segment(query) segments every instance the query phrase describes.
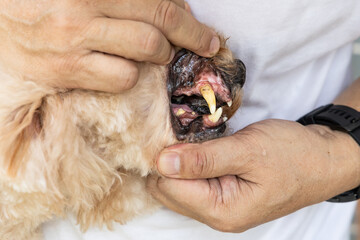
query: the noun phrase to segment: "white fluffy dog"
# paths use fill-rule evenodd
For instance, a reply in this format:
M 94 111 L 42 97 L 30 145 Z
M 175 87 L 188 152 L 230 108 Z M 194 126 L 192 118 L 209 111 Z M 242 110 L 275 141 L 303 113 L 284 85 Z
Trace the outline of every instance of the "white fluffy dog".
M 220 136 L 225 128 L 224 122 L 233 115 L 240 104 L 240 90 L 244 81 L 245 69 L 241 62 L 234 59 L 230 51 L 225 48 L 223 40 L 219 54 L 211 59 L 202 58 L 182 49 L 169 66 L 161 66 L 144 63 L 138 84 L 132 89 L 120 94 L 109 94 L 92 91 L 56 89 L 40 85 L 36 83 L 12 78 L 0 72 L 0 239 L 19 240 L 40 239 L 39 226 L 54 216 L 64 216 L 69 212 L 75 214 L 83 230 L 93 225 L 110 225 L 112 221 L 123 223 L 135 216 L 154 208 L 157 204 L 146 191 L 145 186 L 146 175 L 155 172 L 155 161 L 157 154 L 165 147 L 183 141 L 199 141 Z

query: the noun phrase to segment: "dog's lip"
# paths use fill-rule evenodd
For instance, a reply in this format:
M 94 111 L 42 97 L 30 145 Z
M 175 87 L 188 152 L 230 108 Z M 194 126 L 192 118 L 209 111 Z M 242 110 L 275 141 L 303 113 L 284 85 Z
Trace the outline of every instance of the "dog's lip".
M 216 127 L 225 122 L 226 122 L 227 118 L 225 117 L 220 117 L 218 121 L 214 122 L 209 119 L 209 117 L 213 116 L 209 113 L 211 112 L 203 113 L 192 109 L 192 108 L 185 104 L 171 104 L 171 106 L 172 114 L 175 115 L 180 122 L 182 126 L 189 126 L 194 120 L 198 118 L 202 120 L 204 129 L 207 128 L 212 128 Z M 180 111 L 181 117 L 178 116 L 178 115 Z
M 173 128 L 179 140 L 190 139 L 203 138 L 204 136 L 211 137 L 211 134 L 222 134 L 225 129 L 224 124 L 227 120 L 226 116 L 222 114 L 222 109 L 217 115 L 211 114 L 207 103 L 201 93 L 201 88 L 206 85 L 210 86 L 216 96 L 216 109 L 222 108 L 227 108 L 231 106 L 232 99 L 230 90 L 223 79 L 221 75 L 215 67 L 211 59 L 201 57 L 187 50 L 180 50 L 176 55 L 169 67 L 168 92 L 170 100 L 171 120 L 173 124 Z M 178 100 L 186 96 L 194 101 L 187 101 L 189 102 Z M 191 105 L 196 101 L 197 105 Z
M 178 118 L 176 118 L 174 114 L 171 114 L 172 123 L 173 127 L 176 137 L 179 141 L 196 142 L 197 142 L 212 138 L 219 136 L 225 132 L 226 127 L 225 122 L 223 122 L 215 127 L 209 128 L 204 127 L 203 121 L 201 118 L 197 118 L 191 122 L 188 126 L 183 126 Z
M 173 96 L 179 96 L 183 95 L 190 96 L 194 95 L 198 96 L 202 96 L 201 92 L 201 88 L 205 85 L 210 85 L 216 96 L 216 99 L 222 102 L 231 102 L 231 92 L 228 86 L 226 86 L 225 82 L 222 78 L 220 73 L 217 70 L 211 69 L 207 66 L 206 66 L 201 69 L 198 74 L 194 79 L 194 85 L 181 87 L 174 89 Z

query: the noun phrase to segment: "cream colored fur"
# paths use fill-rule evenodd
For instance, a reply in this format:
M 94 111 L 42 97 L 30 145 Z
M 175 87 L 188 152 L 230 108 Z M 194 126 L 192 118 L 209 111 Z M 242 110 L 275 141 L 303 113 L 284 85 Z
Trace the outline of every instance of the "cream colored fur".
M 145 191 L 145 177 L 154 168 L 154 159 L 161 149 L 176 142 L 171 126 L 164 67 L 147 64 L 142 70 L 138 84 L 132 89 L 121 94 L 110 94 L 81 90 L 68 91 L 41 86 L 29 81 L 5 74 L 0 71 L 0 205 L 0 240 L 17 240 L 40 239 L 39 228 L 40 224 L 56 215 L 65 216 L 68 212 L 75 214 L 82 229 L 86 230 L 89 226 L 105 224 L 110 227 L 112 221 L 124 222 L 137 215 L 153 209 L 157 204 Z

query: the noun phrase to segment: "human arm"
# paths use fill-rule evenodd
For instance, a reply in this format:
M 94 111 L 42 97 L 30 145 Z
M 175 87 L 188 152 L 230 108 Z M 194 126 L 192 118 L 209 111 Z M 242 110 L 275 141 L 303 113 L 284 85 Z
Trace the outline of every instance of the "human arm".
M 321 202 L 347 190 L 360 186 L 360 147 L 349 135 L 343 132 L 332 130 L 328 127 L 319 125 L 303 126 L 295 122 L 280 120 L 265 120 L 251 125 L 231 136 L 199 144 L 187 144 L 174 146 L 164 150 L 158 160 L 158 170 L 166 178 L 151 177 L 148 182 L 148 187 L 153 196 L 166 206 L 180 213 L 198 220 L 220 231 L 241 232 L 258 225 L 286 215 L 306 206 Z M 342 93 L 333 103 L 337 104 L 346 105 L 360 111 L 360 78 L 353 85 Z M 172 164 L 178 155 L 179 163 Z M 178 166 L 178 174 L 173 166 Z
M 190 49 L 203 56 L 210 56 L 218 51 L 219 46 L 217 36 L 214 31 L 195 20 L 189 12 L 184 10 L 186 3 L 182 0 L 163 1 L 159 0 L 134 0 L 120 1 L 102 0 L 80 1 L 75 0 L 63 1 L 48 0 L 42 1 L 10 0 L 0 2 L 0 69 L 10 75 L 53 87 L 70 88 L 82 88 L 113 92 L 118 92 L 130 88 L 136 84 L 140 66 L 138 62 L 147 61 L 159 64 L 165 64 L 171 61 L 174 54 L 172 44 Z

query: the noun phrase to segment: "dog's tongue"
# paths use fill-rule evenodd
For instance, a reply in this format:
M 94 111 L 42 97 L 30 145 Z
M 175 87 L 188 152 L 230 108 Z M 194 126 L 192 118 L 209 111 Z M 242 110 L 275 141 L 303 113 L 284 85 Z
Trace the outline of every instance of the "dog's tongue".
M 200 115 L 191 109 L 188 105 L 184 104 L 172 104 L 172 110 L 174 115 L 177 116 L 183 126 L 187 126 L 193 121 L 200 116 Z M 210 128 L 215 127 L 227 121 L 226 117 L 221 118 L 222 114 L 223 111 L 221 107 L 213 114 L 207 115 L 203 115 L 203 121 L 204 127 Z
M 172 104 L 172 110 L 174 115 L 178 117 L 180 121 L 183 126 L 187 126 L 194 120 L 199 116 L 196 112 L 191 109 L 188 105 L 184 104 Z

